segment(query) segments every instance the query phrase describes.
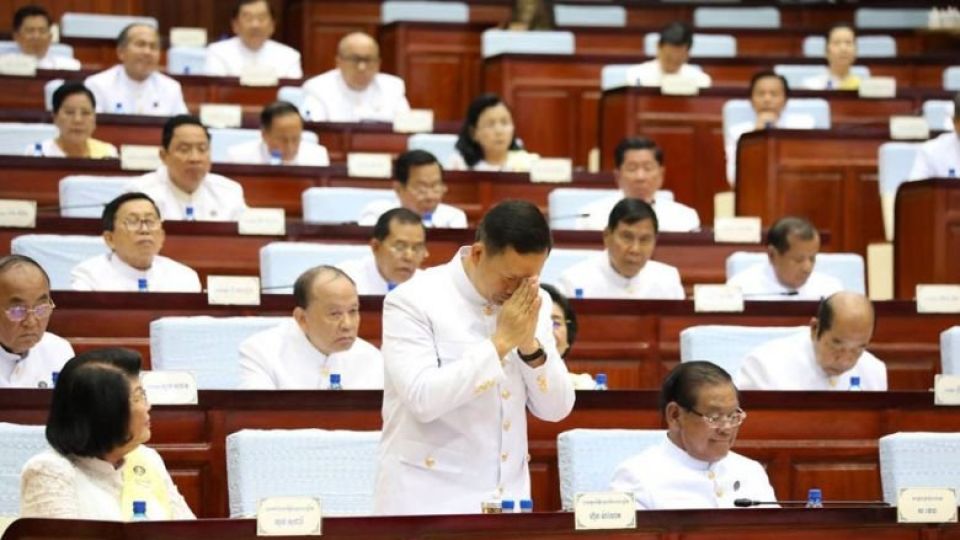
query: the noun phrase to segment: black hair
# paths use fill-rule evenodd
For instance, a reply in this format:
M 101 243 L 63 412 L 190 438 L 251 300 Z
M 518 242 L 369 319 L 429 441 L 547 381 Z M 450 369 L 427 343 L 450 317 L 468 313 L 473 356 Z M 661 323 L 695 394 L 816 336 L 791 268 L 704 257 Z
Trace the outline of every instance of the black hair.
M 614 155 L 615 163 L 615 167 L 619 169 L 623 164 L 627 152 L 631 150 L 650 150 L 653 154 L 658 164 L 662 166 L 664 161 L 663 151 L 652 139 L 645 137 L 626 137 L 619 142 L 615 149 Z
M 276 19 L 274 12 L 273 6 L 269 0 L 238 0 L 233 9 L 231 15 L 231 19 L 235 19 L 239 17 L 242 7 L 246 5 L 258 3 L 263 2 L 267 5 L 269 14 L 272 19 Z
M 831 25 L 825 33 L 824 36 L 827 42 L 829 42 L 830 37 L 835 30 L 840 29 L 849 29 L 853 34 L 856 39 L 856 29 L 853 24 L 846 22 L 838 22 Z
M 76 94 L 83 94 L 87 96 L 91 103 L 93 109 L 96 110 L 96 100 L 92 91 L 79 81 L 66 81 L 54 91 L 52 98 L 52 105 L 53 113 L 57 114 L 62 106 L 64 101 L 69 97 Z
M 475 240 L 483 243 L 489 255 L 497 255 L 512 247 L 519 255 L 549 252 L 552 248 L 551 232 L 544 216 L 537 206 L 527 201 L 515 200 L 506 200 L 498 204 L 487 212 L 478 226 Z
M 397 157 L 394 167 L 394 179 L 406 186 L 409 176 L 410 167 L 429 165 L 435 163 L 439 165 L 437 158 L 431 153 L 426 150 L 415 149 L 404 152 Z
M 708 361 L 690 361 L 679 363 L 667 376 L 662 385 L 659 400 L 659 407 L 662 415 L 666 414 L 666 408 L 669 403 L 675 402 L 682 407 L 689 410 L 696 407 L 698 394 L 701 387 L 711 385 L 728 384 L 736 388 L 730 374 L 718 365 Z
M 614 231 L 621 222 L 630 225 L 647 219 L 652 220 L 655 234 L 659 232 L 659 226 L 656 212 L 650 204 L 643 200 L 631 198 L 623 198 L 614 206 L 609 215 L 607 227 L 607 231 Z
M 567 297 L 560 292 L 557 288 L 550 284 L 542 283 L 539 286 L 550 295 L 552 302 L 559 305 L 563 313 L 567 332 L 567 340 L 569 347 L 563 356 L 565 357 L 574 344 L 578 331 L 578 324 L 575 311 L 573 310 Z
M 391 223 L 412 224 L 423 226 L 422 217 L 409 209 L 402 207 L 398 207 L 387 211 L 380 215 L 373 229 L 372 237 L 381 242 L 389 236 L 390 232 Z
M 260 115 L 260 127 L 265 130 L 270 129 L 275 118 L 292 114 L 300 117 L 300 112 L 298 108 L 290 102 L 279 100 L 268 105 L 263 108 Z
M 202 128 L 206 136 L 207 141 L 210 142 L 210 135 L 209 131 L 197 117 L 186 114 L 181 114 L 169 118 L 163 127 L 162 136 L 162 146 L 165 150 L 169 150 L 169 146 L 173 138 L 176 128 L 185 125 L 194 125 Z
M 118 196 L 105 205 L 101 218 L 102 231 L 114 231 L 116 216 L 124 203 L 133 200 L 145 200 L 150 202 L 157 214 L 157 216 L 162 218 L 160 211 L 154 200 L 146 194 L 141 192 L 127 192 Z
M 755 86 L 761 79 L 770 78 L 774 78 L 779 79 L 783 87 L 785 97 L 789 97 L 790 93 L 789 85 L 785 77 L 768 68 L 767 70 L 762 70 L 757 72 L 752 76 L 749 87 L 749 95 L 752 96 Z
M 488 93 L 482 95 L 471 102 L 467 110 L 466 117 L 462 126 L 455 146 L 468 166 L 472 167 L 485 158 L 482 147 L 474 140 L 472 133 L 476 128 L 480 116 L 487 109 L 502 104 L 506 107 L 505 102 L 496 94 Z M 515 132 L 508 150 L 520 150 Z
M 351 283 L 355 285 L 354 280 L 347 274 L 337 267 L 328 265 L 319 265 L 303 272 L 294 283 L 293 294 L 296 306 L 305 309 L 308 307 L 311 300 L 311 292 L 313 284 L 316 278 L 323 274 L 334 274 L 332 279 L 341 278 L 345 278 Z
M 693 43 L 693 30 L 689 25 L 683 22 L 676 21 L 668 24 L 660 31 L 659 38 L 659 45 L 666 45 L 681 46 L 690 49 Z
M 130 378 L 139 375 L 142 360 L 139 354 L 132 350 L 119 348 L 94 349 L 78 355 L 67 362 L 60 371 L 53 393 L 46 428 L 46 437 L 51 446 L 63 456 L 101 457 L 130 441 Z
M 126 46 L 129 40 L 129 32 L 135 27 L 142 26 L 154 30 L 157 35 L 159 41 L 161 37 L 157 28 L 149 24 L 142 22 L 135 22 L 127 25 L 122 29 L 117 39 L 117 47 L 122 48 Z
M 49 276 L 42 266 L 34 259 L 25 255 L 16 254 L 7 255 L 0 258 L 0 277 L 9 270 L 20 265 L 28 265 L 33 267 L 40 271 L 44 278 L 49 288 L 50 284 L 50 280 Z
M 15 32 L 20 30 L 26 19 L 30 17 L 43 16 L 46 20 L 48 27 L 52 25 L 52 19 L 48 12 L 43 7 L 35 5 L 26 5 L 17 9 L 14 14 L 13 21 L 13 29 Z
M 815 338 L 819 340 L 823 333 L 828 331 L 833 328 L 836 312 L 834 305 L 834 298 L 840 293 L 834 293 L 822 299 L 819 302 L 816 316 L 817 324 L 817 328 Z M 873 329 L 870 334 L 872 335 L 876 327 L 876 318 L 874 314 L 873 321 Z M 868 300 L 866 300 L 873 311 L 873 304 Z
M 778 254 L 785 254 L 790 248 L 789 237 L 794 236 L 805 241 L 814 239 L 818 233 L 815 227 L 808 220 L 798 217 L 788 216 L 780 219 L 771 226 L 767 233 L 766 244 L 775 248 Z

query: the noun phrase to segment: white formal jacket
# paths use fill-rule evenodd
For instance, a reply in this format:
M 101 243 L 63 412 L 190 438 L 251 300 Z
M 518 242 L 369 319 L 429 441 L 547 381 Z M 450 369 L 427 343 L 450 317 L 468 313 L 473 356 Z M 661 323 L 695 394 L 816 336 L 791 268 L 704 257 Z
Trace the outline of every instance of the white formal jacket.
M 258 139 L 234 145 L 227 149 L 227 161 L 232 163 L 251 164 L 271 164 L 272 157 L 268 147 L 262 139 Z M 282 165 L 309 166 L 329 166 L 330 162 L 327 150 L 324 146 L 302 139 L 295 157 L 292 161 L 283 161 Z
M 909 177 L 910 180 L 920 180 L 929 178 L 948 177 L 960 177 L 960 138 L 956 132 L 948 132 L 940 135 L 922 144 L 916 154 Z
M 843 283 L 835 277 L 816 271 L 812 272 L 805 283 L 798 289 L 794 290 L 783 285 L 777 278 L 771 263 L 767 260 L 749 267 L 734 275 L 727 281 L 728 285 L 739 287 L 743 293 L 745 300 L 767 300 L 780 301 L 785 300 L 816 301 L 843 290 Z
M 136 269 L 119 258 L 114 252 L 93 257 L 82 262 L 71 270 L 71 286 L 73 290 L 84 291 L 139 291 L 139 279 L 146 279 L 148 292 L 201 292 L 202 288 L 198 274 L 187 266 L 163 256 L 156 255 L 150 268 L 146 271 Z
M 53 388 L 52 373 L 60 371 L 65 363 L 75 355 L 71 345 L 64 339 L 46 331 L 40 341 L 23 356 L 11 353 L 4 348 L 0 346 L 0 388 Z
M 368 87 L 361 91 L 352 90 L 345 82 L 339 69 L 335 68 L 308 80 L 304 83 L 303 88 L 307 95 L 302 109 L 309 120 L 316 121 L 339 122 L 378 121 L 392 122 L 398 112 L 410 110 L 410 106 L 405 96 L 405 85 L 403 80 L 393 75 L 378 73 Z
M 171 116 L 188 113 L 180 83 L 165 74 L 155 71 L 143 81 L 135 81 L 128 76 L 122 63 L 88 77 L 84 83 L 96 96 L 96 112 L 103 113 L 166 116 Z
M 186 216 L 186 207 L 194 208 L 194 219 L 198 221 L 237 221 L 246 209 L 242 185 L 237 182 L 217 174 L 208 173 L 194 192 L 190 195 L 180 189 L 171 181 L 166 167 L 162 165 L 157 170 L 134 179 L 127 183 L 124 190 L 128 192 L 140 191 L 150 196 L 159 208 L 163 219 L 168 220 L 183 220 Z
M 204 71 L 207 75 L 237 77 L 241 76 L 244 70 L 254 66 L 271 69 L 278 78 L 301 79 L 303 75 L 301 65 L 301 54 L 296 49 L 272 40 L 267 40 L 261 48 L 255 51 L 248 48 L 243 44 L 239 37 L 234 37 L 208 45 Z
M 468 224 L 466 215 L 464 211 L 456 207 L 442 203 L 439 203 L 432 214 L 423 217 L 423 225 L 428 228 L 467 228 Z M 382 214 L 388 211 L 401 206 L 399 199 L 394 195 L 392 198 L 372 201 L 365 206 L 361 211 L 358 224 L 362 226 L 374 226 Z
M 700 230 L 700 220 L 696 210 L 681 203 L 665 198 L 661 198 L 652 204 L 657 217 L 658 227 L 658 232 L 687 232 Z M 622 192 L 592 202 L 580 208 L 578 212 L 582 216 L 577 219 L 576 230 L 602 230 L 606 228 L 609 220 L 609 215 L 616 204 L 626 196 Z
M 659 60 L 655 58 L 646 62 L 629 67 L 626 73 L 626 79 L 629 84 L 638 86 L 651 87 L 659 87 L 662 83 L 662 79 L 664 74 Z M 694 80 L 696 84 L 699 88 L 709 88 L 712 84 L 712 78 L 707 74 L 698 66 L 684 63 L 680 68 L 677 75 Z
M 685 294 L 678 270 L 672 266 L 649 259 L 641 270 L 631 278 L 626 278 L 615 271 L 610 262 L 608 252 L 605 250 L 570 267 L 561 274 L 558 283 L 559 287 L 568 297 L 626 299 L 667 299 L 684 300 Z M 578 288 L 582 294 L 577 294 Z

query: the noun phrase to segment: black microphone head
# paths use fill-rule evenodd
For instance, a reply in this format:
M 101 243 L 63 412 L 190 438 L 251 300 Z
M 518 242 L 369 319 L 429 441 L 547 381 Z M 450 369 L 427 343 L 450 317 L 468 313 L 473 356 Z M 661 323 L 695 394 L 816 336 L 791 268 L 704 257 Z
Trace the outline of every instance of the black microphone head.
M 743 508 L 744 507 L 750 507 L 754 505 L 754 501 L 750 499 L 746 498 L 739 498 L 734 500 L 734 506 Z

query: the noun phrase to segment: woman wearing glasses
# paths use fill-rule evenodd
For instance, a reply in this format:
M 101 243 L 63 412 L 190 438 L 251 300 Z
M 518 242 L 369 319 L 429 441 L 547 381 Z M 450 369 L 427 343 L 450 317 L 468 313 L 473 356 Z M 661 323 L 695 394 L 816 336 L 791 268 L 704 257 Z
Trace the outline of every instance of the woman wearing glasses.
M 150 405 L 139 380 L 141 360 L 137 352 L 114 348 L 89 351 L 68 361 L 61 372 L 54 390 L 46 430 L 46 438 L 52 448 L 31 458 L 24 467 L 21 477 L 21 517 L 28 517 L 129 521 L 135 517 L 135 507 L 151 520 L 194 519 L 194 515 L 176 488 L 159 454 L 144 445 L 150 438 Z

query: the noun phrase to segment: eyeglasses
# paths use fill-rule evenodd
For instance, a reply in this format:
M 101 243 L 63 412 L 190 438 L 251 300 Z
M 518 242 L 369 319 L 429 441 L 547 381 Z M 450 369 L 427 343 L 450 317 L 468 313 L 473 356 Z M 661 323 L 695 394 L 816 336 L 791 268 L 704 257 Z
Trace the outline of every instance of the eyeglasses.
M 571 322 L 570 320 L 558 319 L 552 319 L 551 321 L 554 330 L 559 329 L 564 327 Z
M 743 424 L 747 416 L 746 412 L 739 408 L 732 412 L 727 414 L 716 414 L 708 416 L 695 410 L 695 409 L 687 407 L 681 405 L 684 409 L 701 417 L 708 426 L 712 428 L 731 427 L 737 427 Z
M 31 308 L 21 305 L 11 307 L 5 310 L 6 317 L 12 322 L 21 322 L 25 320 L 29 314 L 33 314 L 38 319 L 43 319 L 49 317 L 55 307 L 54 303 L 50 302 L 40 304 Z
M 145 228 L 149 233 L 155 231 L 161 228 L 162 222 L 158 219 L 150 217 L 141 219 L 133 217 L 129 217 L 121 222 L 125 229 L 130 232 L 136 232 L 143 228 Z
M 342 55 L 338 57 L 343 61 L 356 65 L 363 63 L 372 65 L 380 63 L 380 58 L 372 56 L 346 55 Z
M 431 194 L 436 194 L 443 195 L 447 190 L 447 186 L 443 183 L 437 183 L 439 184 L 427 185 L 419 185 L 409 190 L 413 195 L 420 197 L 427 196 Z
M 419 256 L 426 252 L 426 246 L 423 244 L 409 244 L 401 242 L 390 244 L 384 244 L 391 252 L 398 256 L 401 256 L 410 251 L 415 256 Z

